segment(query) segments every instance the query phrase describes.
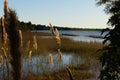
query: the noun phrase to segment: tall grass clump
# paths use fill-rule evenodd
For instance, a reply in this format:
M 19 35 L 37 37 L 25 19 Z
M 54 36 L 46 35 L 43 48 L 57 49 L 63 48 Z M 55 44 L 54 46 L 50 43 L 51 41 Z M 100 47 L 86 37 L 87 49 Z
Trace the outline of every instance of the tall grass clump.
M 20 42 L 20 37 L 18 27 L 18 19 L 16 15 L 15 11 L 14 11 L 10 9 L 9 9 L 7 0 L 5 0 L 4 3 L 4 17 L 5 23 L 6 31 L 8 35 L 10 50 L 11 61 L 9 62 L 11 62 L 12 72 L 13 80 L 21 80 L 21 72 L 22 66 L 21 63 L 22 65 L 21 57 L 20 44 L 21 40 Z
M 54 29 L 54 28 L 50 22 L 49 26 L 50 24 L 50 29 L 53 35 L 53 37 L 55 37 L 57 45 L 58 45 L 58 54 L 61 62 L 62 62 L 62 58 L 61 47 L 61 40 L 59 32 L 57 28 Z

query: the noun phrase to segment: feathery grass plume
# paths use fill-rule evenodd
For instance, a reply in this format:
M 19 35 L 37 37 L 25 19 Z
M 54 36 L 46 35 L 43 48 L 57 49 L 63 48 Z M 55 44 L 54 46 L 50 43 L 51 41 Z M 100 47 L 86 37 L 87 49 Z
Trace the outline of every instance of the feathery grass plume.
M 57 28 L 55 28 L 55 37 L 58 45 L 60 46 L 61 45 L 61 41 L 59 33 Z
M 21 47 L 23 46 L 23 42 L 22 39 L 23 41 L 22 32 L 23 31 L 19 30 L 20 41 Z
M 59 45 L 59 48 L 61 46 L 61 42 L 60 35 L 57 28 L 54 29 L 51 23 L 49 23 L 50 27 L 50 29 L 53 35 L 55 36 L 57 44 Z
M 59 56 L 61 63 L 62 61 L 62 54 L 60 50 L 61 49 L 58 49 Z
M 2 22 L 0 22 L 1 24 L 2 37 L 2 46 L 3 44 L 4 48 L 7 43 L 7 35 L 6 30 L 4 25 L 4 21 L 3 16 L 0 21 Z
M 69 67 L 66 68 L 66 69 L 68 73 L 71 80 L 73 80 L 73 76 L 71 71 Z
M 33 47 L 37 52 L 37 42 L 35 34 L 33 37 Z
M 5 23 L 6 29 L 8 36 L 10 43 L 9 41 L 10 45 L 9 43 L 10 47 L 10 51 L 11 61 L 12 72 L 13 80 L 21 80 L 21 76 L 22 72 L 21 74 L 22 66 L 22 60 L 21 62 L 22 58 L 21 60 L 22 57 L 20 49 L 20 37 L 18 29 L 18 19 L 16 15 L 15 11 L 13 11 L 10 9 L 9 8 L 9 13 L 7 13 L 7 19 L 5 16 Z M 6 16 L 6 13 L 5 14 Z
M 26 47 L 27 53 L 29 51 L 30 47 L 30 41 L 29 39 L 26 45 Z
M 28 56 L 28 62 L 30 65 L 31 59 L 32 51 L 30 49 Z
M 54 36 L 55 33 L 54 29 L 51 23 L 49 23 L 50 27 L 50 30 Z
M 49 64 L 52 65 L 53 63 L 53 61 L 52 54 L 49 54 Z

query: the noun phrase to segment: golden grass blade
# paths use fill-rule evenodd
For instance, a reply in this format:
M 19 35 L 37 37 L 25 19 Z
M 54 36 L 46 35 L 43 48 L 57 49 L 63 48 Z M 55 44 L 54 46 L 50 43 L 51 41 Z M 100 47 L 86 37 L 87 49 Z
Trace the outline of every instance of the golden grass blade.
M 23 45 L 23 39 L 22 32 L 23 31 L 19 30 L 20 42 L 22 48 Z
M 3 16 L 1 19 L 1 23 L 0 21 L 1 25 L 2 35 L 2 43 L 4 47 L 5 47 L 5 46 L 7 43 L 7 36 L 8 36 L 5 28 Z
M 33 37 L 33 47 L 37 52 L 37 42 L 35 34 Z
M 66 68 L 66 69 L 69 75 L 70 79 L 70 80 L 74 80 L 73 77 L 72 73 L 69 67 Z
M 6 59 L 7 59 L 7 55 L 5 50 L 2 46 L 1 50 L 2 49 L 3 54 L 5 58 Z
M 51 23 L 49 23 L 50 27 L 50 29 L 53 35 L 55 34 L 54 28 L 53 27 Z
M 30 49 L 28 57 L 28 63 L 30 64 L 31 63 L 31 59 L 32 51 Z
M 59 48 L 58 51 L 58 52 L 61 63 L 62 61 L 62 54 Z
M 58 45 L 60 46 L 61 45 L 61 41 L 59 33 L 57 28 L 55 28 L 55 37 Z
M 3 57 L 4 56 L 0 55 L 0 64 L 2 67 L 3 63 Z
M 52 65 L 53 63 L 53 61 L 52 54 L 49 54 L 49 64 Z

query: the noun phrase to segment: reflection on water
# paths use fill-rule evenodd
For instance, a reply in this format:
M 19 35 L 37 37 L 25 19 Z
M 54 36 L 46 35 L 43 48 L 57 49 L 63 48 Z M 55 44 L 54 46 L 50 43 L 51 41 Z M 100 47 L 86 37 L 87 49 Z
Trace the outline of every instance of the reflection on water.
M 95 38 L 89 37 L 87 37 L 91 35 L 94 36 L 101 36 L 101 31 L 95 30 L 92 31 L 88 30 L 89 31 L 85 30 L 59 30 L 59 32 L 62 36 L 62 34 L 67 34 L 78 35 L 76 36 L 70 36 L 64 35 L 61 37 L 65 37 L 78 41 L 83 41 L 92 42 L 90 41 L 94 42 L 94 41 L 98 42 L 102 42 L 104 40 L 100 38 Z M 36 32 L 44 32 L 51 33 L 50 30 L 39 30 Z M 103 36 L 109 32 L 105 32 L 102 36 Z M 33 30 L 33 32 L 34 32 L 34 31 Z
M 59 57 L 56 53 L 54 56 L 53 54 L 53 63 L 51 66 L 49 63 L 49 58 L 50 57 L 41 55 L 39 56 L 33 56 L 31 62 L 31 63 L 29 66 L 27 59 L 24 59 L 23 62 L 23 71 L 26 72 L 29 70 L 28 68 L 30 68 L 30 72 L 31 71 L 37 73 L 41 73 L 49 71 L 53 71 L 58 70 L 65 68 L 70 65 L 78 66 L 76 65 L 81 64 L 82 64 L 84 60 L 79 56 L 77 56 L 70 54 L 63 54 L 62 59 L 63 57 L 63 61 L 61 63 Z

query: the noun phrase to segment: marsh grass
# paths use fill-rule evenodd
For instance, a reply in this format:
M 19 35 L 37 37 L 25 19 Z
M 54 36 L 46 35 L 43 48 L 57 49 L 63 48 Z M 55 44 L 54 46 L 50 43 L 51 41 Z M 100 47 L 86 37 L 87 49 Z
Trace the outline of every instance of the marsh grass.
M 42 74 L 36 74 L 32 73 L 31 72 L 32 76 L 26 75 L 25 74 L 22 80 L 71 80 L 68 73 L 66 69 L 62 69 L 64 70 L 61 70 L 49 72 Z M 73 79 L 76 80 L 86 80 L 89 79 L 87 80 L 94 78 L 95 76 L 95 74 L 93 74 L 88 71 L 89 67 L 89 66 L 85 64 L 81 64 L 80 66 L 79 64 L 79 67 L 70 66 L 69 68 L 72 73 Z
M 32 50 L 33 52 L 32 56 L 33 55 L 39 55 L 37 54 L 47 55 L 49 53 L 51 53 L 58 52 L 58 48 L 59 48 L 57 44 L 55 39 L 51 38 L 47 37 L 49 38 L 45 38 L 42 36 L 40 36 L 44 33 L 26 32 L 22 32 L 23 36 L 23 40 L 22 53 L 23 55 L 27 56 L 29 52 L 29 50 Z M 88 42 L 76 41 L 66 38 L 61 38 L 61 51 L 67 53 L 65 54 L 73 53 L 73 54 L 87 57 L 91 57 L 96 58 L 100 56 L 100 53 L 97 52 L 97 50 L 102 48 L 103 44 L 102 46 L 102 43 L 96 42 Z M 33 50 L 32 44 L 33 38 L 34 35 L 38 36 L 36 37 L 37 43 L 37 53 Z M 0 46 L 2 46 L 1 43 Z M 1 32 L 0 35 L 1 37 Z

